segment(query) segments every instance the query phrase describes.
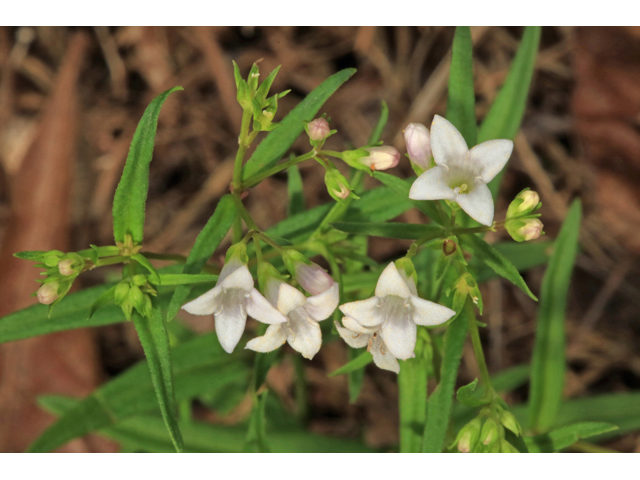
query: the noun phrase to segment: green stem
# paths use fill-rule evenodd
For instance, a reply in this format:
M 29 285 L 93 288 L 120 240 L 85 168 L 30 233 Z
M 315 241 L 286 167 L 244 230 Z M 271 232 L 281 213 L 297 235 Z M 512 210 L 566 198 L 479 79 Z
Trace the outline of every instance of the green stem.
M 341 152 L 331 151 L 327 150 L 323 150 L 319 152 L 318 153 L 318 154 L 323 155 L 325 155 L 340 159 L 342 159 L 343 155 Z
M 481 227 L 461 228 L 452 228 L 452 234 L 455 235 L 470 234 L 481 233 L 494 230 L 492 226 L 479 226 Z
M 248 179 L 242 183 L 241 190 L 245 190 L 254 186 L 261 182 L 261 181 L 290 167 L 312 158 L 316 152 L 312 151 L 306 154 L 290 159 L 267 170 L 265 172 L 259 173 Z
M 248 110 L 244 110 L 243 113 L 239 138 L 239 145 L 235 160 L 234 167 L 232 185 L 232 191 L 236 194 L 241 193 L 242 176 L 244 155 L 250 143 L 249 129 L 252 116 L 252 112 Z
M 92 268 L 99 267 L 121 263 L 128 261 L 129 257 L 123 256 L 113 256 L 115 257 L 110 257 L 102 259 L 100 259 L 96 262 Z
M 246 208 L 243 204 L 241 199 L 237 196 L 233 196 L 239 215 L 246 224 L 249 229 L 259 232 L 260 230 L 254 221 Z
M 480 339 L 478 326 L 476 320 L 475 315 L 469 315 L 469 330 L 472 342 L 475 357 L 480 371 L 481 379 L 485 387 L 485 391 L 484 395 L 486 399 L 492 399 L 495 393 L 494 389 L 492 385 Z

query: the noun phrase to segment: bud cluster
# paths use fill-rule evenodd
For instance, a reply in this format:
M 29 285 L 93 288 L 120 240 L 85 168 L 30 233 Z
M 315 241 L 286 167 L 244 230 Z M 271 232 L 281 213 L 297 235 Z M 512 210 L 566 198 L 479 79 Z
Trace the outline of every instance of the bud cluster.
M 139 274 L 124 280 L 117 284 L 114 291 L 114 303 L 122 308 L 127 320 L 131 320 L 134 308 L 137 312 L 144 317 L 150 317 L 152 312 L 152 302 L 150 296 L 157 296 L 156 290 L 149 284 L 146 276 Z
M 512 445 L 505 437 L 505 429 L 509 430 L 516 436 L 522 436 L 522 430 L 514 415 L 499 404 L 493 404 L 482 409 L 478 416 L 462 427 L 458 433 L 455 440 L 450 448 L 456 447 L 460 453 L 518 453 L 517 448 Z
M 543 233 L 543 223 L 539 220 L 540 214 L 533 214 L 542 206 L 538 193 L 527 188 L 518 194 L 511 203 L 508 209 L 505 221 L 505 228 L 513 239 L 519 242 L 533 240 L 539 238 Z

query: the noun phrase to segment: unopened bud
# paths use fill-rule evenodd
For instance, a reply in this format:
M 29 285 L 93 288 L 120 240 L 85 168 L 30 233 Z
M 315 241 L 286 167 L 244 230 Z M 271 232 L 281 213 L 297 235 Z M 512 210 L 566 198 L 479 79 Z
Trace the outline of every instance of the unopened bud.
M 410 123 L 404 130 L 404 138 L 408 154 L 411 161 L 423 171 L 429 168 L 431 153 L 430 134 L 428 128 L 421 124 L 417 123 Z
M 369 147 L 364 149 L 370 154 L 359 159 L 360 163 L 368 167 L 373 171 L 386 170 L 395 167 L 399 162 L 400 158 L 400 154 L 393 146 L 380 146 L 376 147 Z
M 143 307 L 144 301 L 144 295 L 138 286 L 131 286 L 129 291 L 128 298 L 129 302 L 139 311 L 141 311 Z
M 490 418 L 485 421 L 485 422 L 482 428 L 480 436 L 480 440 L 483 445 L 487 446 L 495 443 L 498 438 L 498 424 L 494 419 Z
M 476 417 L 462 428 L 458 434 L 457 441 L 457 448 L 462 453 L 470 453 L 478 441 L 481 429 L 482 422 L 480 418 Z
M 316 295 L 324 292 L 330 288 L 335 282 L 335 281 L 323 268 L 313 262 L 309 265 L 302 263 L 298 263 L 295 272 L 295 278 L 302 288 L 312 295 Z
M 513 414 L 510 411 L 504 410 L 500 414 L 500 420 L 503 426 L 519 437 L 522 433 L 521 428 L 518 422 Z
M 311 141 L 321 141 L 327 138 L 330 133 L 330 129 L 329 124 L 325 118 L 317 118 L 310 122 L 306 124 L 306 129 L 307 133 Z
M 537 218 L 527 219 L 525 226 L 522 227 L 520 231 L 523 236 L 525 241 L 533 240 L 539 238 L 542 233 L 543 229 L 543 223 Z
M 74 275 L 75 271 L 73 268 L 74 262 L 74 260 L 69 258 L 67 259 L 61 260 L 58 264 L 58 269 L 61 275 L 69 276 L 70 275 Z
M 326 171 L 325 176 L 325 182 L 329 195 L 337 201 L 341 201 L 351 196 L 352 192 L 349 184 L 347 180 L 339 171 L 334 168 Z
M 537 209 L 540 203 L 540 198 L 538 193 L 529 189 L 525 189 L 516 196 L 509 206 L 506 218 L 508 219 L 528 215 Z
M 114 293 L 114 301 L 116 305 L 120 305 L 126 300 L 130 288 L 130 284 L 125 281 L 117 284 Z
M 520 453 L 517 448 L 516 448 L 510 443 L 507 440 L 503 439 L 500 443 L 500 452 L 503 453 Z
M 37 295 L 38 301 L 42 304 L 49 305 L 56 301 L 59 297 L 58 292 L 59 284 L 55 281 L 43 284 L 38 290 Z

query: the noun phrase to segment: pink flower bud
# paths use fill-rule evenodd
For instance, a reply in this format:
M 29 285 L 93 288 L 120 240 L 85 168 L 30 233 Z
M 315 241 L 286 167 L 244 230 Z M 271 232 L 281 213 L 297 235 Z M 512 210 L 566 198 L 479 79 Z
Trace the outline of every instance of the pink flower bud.
M 395 167 L 399 162 L 400 158 L 400 154 L 393 146 L 386 146 L 371 147 L 363 149 L 369 152 L 369 156 L 364 157 L 359 159 L 359 162 L 368 167 L 373 171 L 386 170 Z
M 300 262 L 295 265 L 295 276 L 297 281 L 306 291 L 312 295 L 317 295 L 329 289 L 335 282 L 333 278 L 321 267 L 315 263 L 307 264 Z
M 428 128 L 421 124 L 415 123 L 410 123 L 404 130 L 404 138 L 407 150 L 411 161 L 423 170 L 428 170 L 431 154 L 430 134 Z
M 311 141 L 320 141 L 325 139 L 330 133 L 330 128 L 328 123 L 326 119 L 322 118 L 317 118 L 307 124 L 307 132 Z
M 69 259 L 65 259 L 60 261 L 58 264 L 58 268 L 61 275 L 66 275 L 64 276 L 72 275 L 76 272 L 73 268 L 74 260 L 70 258 Z
M 53 303 L 59 298 L 58 291 L 59 283 L 54 281 L 44 284 L 38 289 L 37 294 L 38 301 L 42 304 L 48 305 Z
M 543 224 L 537 217 L 532 219 L 528 219 L 523 227 L 522 226 L 519 233 L 523 236 L 525 241 L 533 240 L 539 238 L 542 233 L 543 229 Z

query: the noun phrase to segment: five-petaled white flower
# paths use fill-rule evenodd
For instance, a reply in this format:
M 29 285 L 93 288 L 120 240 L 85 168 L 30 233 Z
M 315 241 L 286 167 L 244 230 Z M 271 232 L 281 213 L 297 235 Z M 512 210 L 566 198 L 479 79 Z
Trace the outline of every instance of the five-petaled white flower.
M 280 347 L 286 341 L 306 358 L 311 359 L 320 349 L 322 340 L 321 331 L 318 322 L 324 320 L 330 316 L 337 307 L 339 300 L 339 283 L 334 283 L 322 293 L 308 297 L 292 286 L 280 280 L 272 279 L 268 283 L 265 293 L 267 298 L 281 313 L 287 317 L 287 322 L 269 326 L 264 336 L 258 337 L 248 342 L 245 348 L 260 352 L 268 352 Z
M 254 287 L 254 281 L 246 265 L 236 257 L 232 257 L 223 267 L 215 287 L 182 307 L 187 312 L 197 315 L 207 315 L 214 314 L 216 331 L 220 344 L 227 353 L 231 353 L 239 341 L 243 333 L 248 315 L 263 323 L 272 324 L 278 324 L 286 322 L 287 318 L 270 304 Z
M 464 139 L 458 130 L 448 120 L 436 115 L 432 123 L 430 136 L 432 152 L 436 166 L 423 173 L 413 184 L 408 197 L 415 200 L 436 200 L 440 199 L 455 200 L 468 215 L 481 224 L 489 226 L 493 224 L 494 206 L 491 193 L 487 185 L 504 167 L 513 150 L 513 141 L 501 139 L 486 141 L 469 150 Z
M 375 343 L 380 335 L 387 350 L 396 358 L 404 360 L 414 357 L 414 351 L 418 325 L 431 326 L 440 324 L 446 321 L 454 315 L 454 311 L 444 306 L 419 298 L 413 278 L 397 268 L 394 262 L 391 262 L 382 273 L 376 285 L 375 296 L 369 299 L 348 303 L 340 306 L 340 310 L 348 317 L 356 321 L 361 326 L 369 330 Z M 350 330 L 359 333 L 348 325 L 353 325 L 348 319 L 344 325 Z M 373 335 L 379 327 L 379 335 Z M 381 350 L 383 344 L 379 343 Z
M 367 345 L 367 350 L 372 354 L 374 362 L 379 368 L 399 373 L 400 367 L 396 358 L 389 351 L 380 334 L 380 327 L 364 327 L 351 317 L 343 317 L 342 320 L 344 327 L 337 322 L 335 324 L 339 334 L 347 344 L 353 348 L 361 348 Z

